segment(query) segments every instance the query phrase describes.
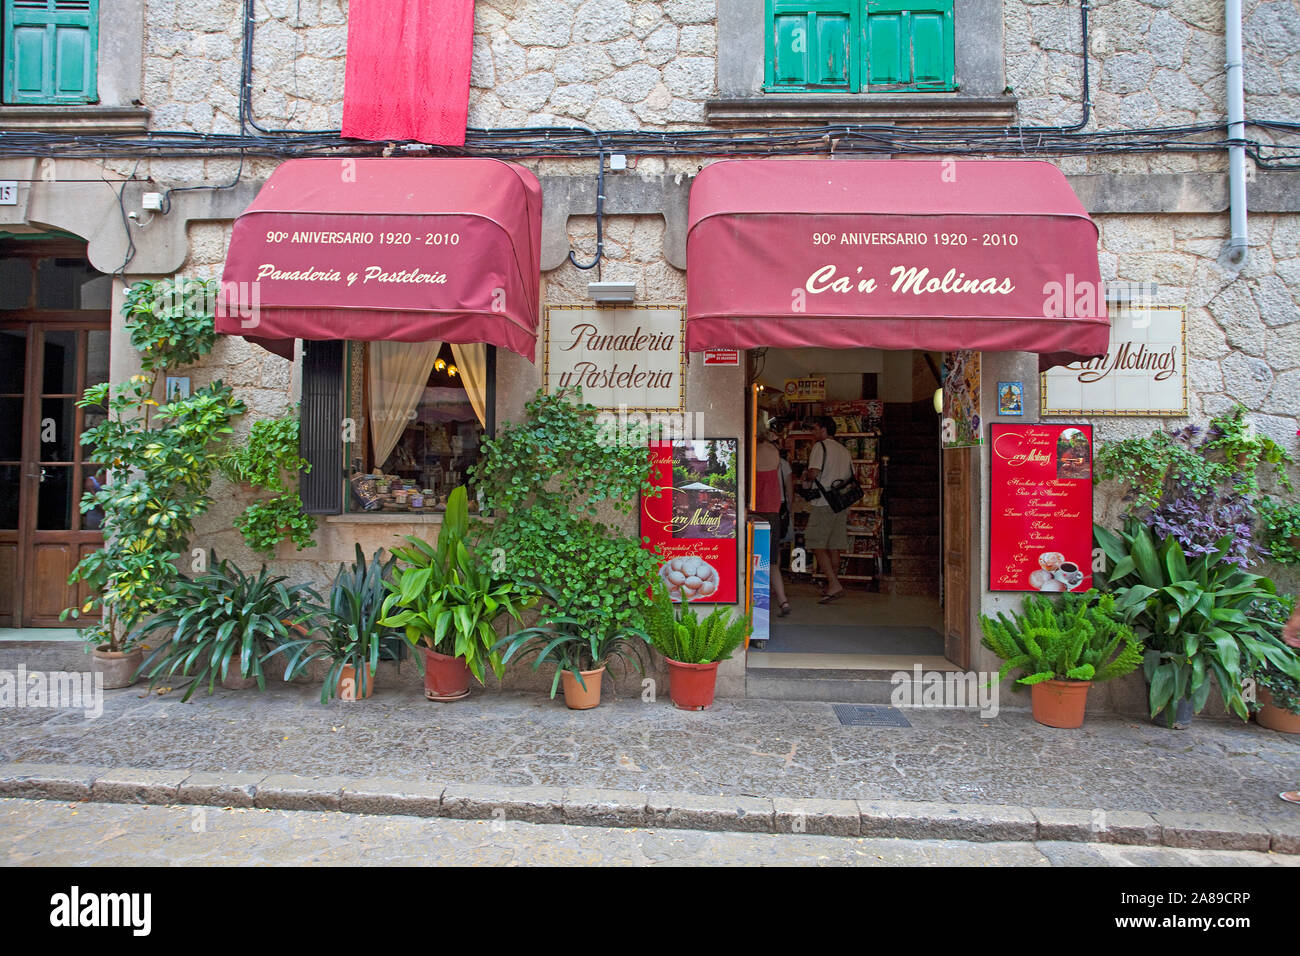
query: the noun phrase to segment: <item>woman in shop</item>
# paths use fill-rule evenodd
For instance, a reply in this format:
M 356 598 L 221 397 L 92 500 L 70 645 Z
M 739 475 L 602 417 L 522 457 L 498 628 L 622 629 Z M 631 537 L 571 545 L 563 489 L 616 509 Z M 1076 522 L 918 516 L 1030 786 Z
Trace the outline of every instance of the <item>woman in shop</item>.
M 768 420 L 760 431 L 755 460 L 755 482 L 756 516 L 770 523 L 770 574 L 773 603 L 781 617 L 787 616 L 791 611 L 780 570 L 780 550 L 790 517 L 790 503 L 793 499 L 793 473 L 790 465 L 779 453 L 779 427 L 776 420 Z

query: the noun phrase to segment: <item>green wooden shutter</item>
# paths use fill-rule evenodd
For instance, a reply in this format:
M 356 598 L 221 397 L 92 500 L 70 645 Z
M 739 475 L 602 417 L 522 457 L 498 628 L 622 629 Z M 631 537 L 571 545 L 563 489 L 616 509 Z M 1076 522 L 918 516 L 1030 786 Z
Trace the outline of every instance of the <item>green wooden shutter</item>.
M 97 98 L 96 71 L 98 0 L 4 0 L 4 102 L 14 104 L 50 104 L 94 102 Z
M 856 3 L 852 0 L 767 0 L 767 40 L 766 85 L 776 89 L 837 89 L 847 91 L 856 88 L 856 54 L 854 40 L 857 30 Z
M 951 0 L 868 0 L 866 5 L 865 44 L 867 86 L 911 90 L 955 89 L 953 12 Z

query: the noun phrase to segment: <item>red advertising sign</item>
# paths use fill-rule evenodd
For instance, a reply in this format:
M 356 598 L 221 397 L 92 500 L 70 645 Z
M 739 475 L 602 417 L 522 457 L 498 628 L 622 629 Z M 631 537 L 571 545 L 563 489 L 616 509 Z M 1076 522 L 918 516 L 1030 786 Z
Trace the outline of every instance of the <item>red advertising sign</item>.
M 737 439 L 700 439 L 650 443 L 652 473 L 658 473 L 659 498 L 642 497 L 641 532 L 646 549 L 657 550 L 664 557 L 659 572 L 673 600 L 697 603 L 737 603 L 738 597 Z
M 991 429 L 991 476 L 990 589 L 994 591 L 1086 591 L 1092 586 L 1091 561 L 1093 533 L 1092 426 L 1088 425 L 1032 425 L 992 424 Z
M 704 366 L 739 366 L 739 351 L 732 349 L 705 349 L 703 362 Z

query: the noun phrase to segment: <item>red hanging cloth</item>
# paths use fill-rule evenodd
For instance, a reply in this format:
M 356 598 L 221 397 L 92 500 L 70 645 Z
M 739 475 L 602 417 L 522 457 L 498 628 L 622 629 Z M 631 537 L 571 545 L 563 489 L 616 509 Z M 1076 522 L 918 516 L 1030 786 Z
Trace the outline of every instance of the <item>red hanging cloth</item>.
M 375 141 L 414 140 L 431 144 L 459 146 L 465 142 L 474 17 L 474 0 L 350 0 L 342 136 Z

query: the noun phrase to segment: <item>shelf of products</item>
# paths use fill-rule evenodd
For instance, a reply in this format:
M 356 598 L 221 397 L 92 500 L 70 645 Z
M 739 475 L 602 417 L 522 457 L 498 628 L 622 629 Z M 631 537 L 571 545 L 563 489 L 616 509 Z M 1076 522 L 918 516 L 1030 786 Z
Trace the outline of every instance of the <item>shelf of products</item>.
M 864 497 L 850 509 L 846 529 L 850 545 L 841 555 L 838 578 L 845 581 L 877 581 L 883 574 L 884 542 L 884 511 L 882 495 L 882 459 L 879 453 L 884 404 L 879 399 L 865 401 L 828 403 L 825 413 L 835 418 L 837 427 L 836 439 L 849 451 L 855 475 L 864 492 Z M 811 429 L 803 429 L 798 421 L 786 435 L 784 448 L 797 481 L 807 466 L 810 452 L 817 442 Z M 811 503 L 796 495 L 792 514 L 795 536 L 794 545 L 804 546 L 803 537 L 811 510 Z M 857 572 L 863 570 L 863 559 L 875 562 L 875 574 L 850 573 L 851 566 Z M 783 547 L 782 566 L 788 569 L 791 546 Z M 826 578 L 824 573 L 815 570 L 810 575 L 814 580 Z

